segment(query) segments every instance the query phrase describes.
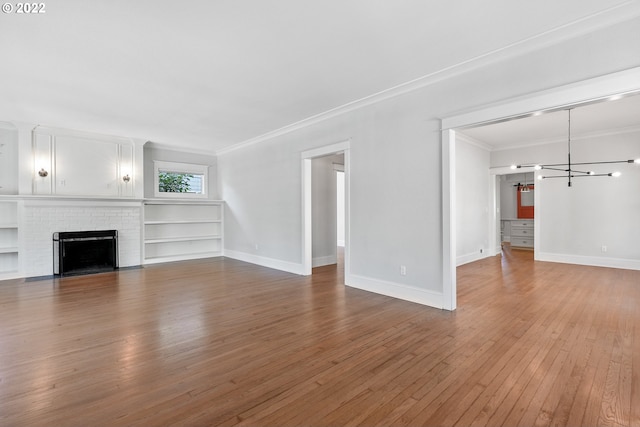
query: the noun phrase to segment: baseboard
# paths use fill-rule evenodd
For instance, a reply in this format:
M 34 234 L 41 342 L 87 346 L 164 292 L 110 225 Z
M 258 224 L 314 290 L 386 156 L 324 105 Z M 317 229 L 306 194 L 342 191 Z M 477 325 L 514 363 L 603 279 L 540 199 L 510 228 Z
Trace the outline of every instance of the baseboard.
M 223 254 L 226 257 L 250 263 L 274 269 L 292 273 L 301 275 L 305 275 L 302 264 L 289 262 L 242 252 L 225 249 Z
M 636 270 L 640 270 L 640 260 L 625 259 L 600 257 L 573 255 L 539 252 L 536 260 L 543 261 L 563 263 L 602 267 Z
M 479 253 L 474 252 L 474 253 L 458 256 L 456 259 L 456 266 L 460 266 L 469 263 L 483 259 L 489 256 L 489 254 L 487 253 Z
M 337 262 L 337 255 L 330 255 L 328 256 L 312 258 L 312 267 L 320 267 L 322 266 L 336 264 Z
M 367 291 L 392 297 L 436 308 L 443 309 L 444 305 L 444 299 L 442 293 L 421 289 L 401 284 L 379 280 L 352 274 L 345 277 L 346 285 L 352 287 Z

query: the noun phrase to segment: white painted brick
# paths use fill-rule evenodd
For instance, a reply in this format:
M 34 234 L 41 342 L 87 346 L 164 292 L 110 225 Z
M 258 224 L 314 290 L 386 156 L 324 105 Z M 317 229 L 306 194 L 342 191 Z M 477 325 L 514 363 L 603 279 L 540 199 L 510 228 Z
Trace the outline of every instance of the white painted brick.
M 94 206 L 92 201 L 81 202 L 77 201 L 72 202 L 70 206 L 65 206 L 63 202 L 53 200 L 47 203 L 51 206 L 25 206 L 21 231 L 24 241 L 24 259 L 25 273 L 27 277 L 53 274 L 52 236 L 54 232 L 67 231 L 80 231 L 110 229 L 118 229 L 119 237 L 119 261 L 121 267 L 141 265 L 141 206 L 117 206 L 118 202 L 114 202 L 115 206 Z

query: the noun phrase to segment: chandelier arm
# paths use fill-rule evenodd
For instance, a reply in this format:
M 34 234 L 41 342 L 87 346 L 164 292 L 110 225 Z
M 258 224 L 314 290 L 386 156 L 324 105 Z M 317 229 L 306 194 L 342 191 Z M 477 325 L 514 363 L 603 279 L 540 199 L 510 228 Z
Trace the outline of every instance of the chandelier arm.
M 611 177 L 613 175 L 609 173 L 602 173 L 604 174 L 600 174 L 584 175 L 577 175 L 573 176 L 574 178 L 579 177 L 592 177 L 607 176 Z
M 586 175 L 590 175 L 590 173 L 591 172 L 587 171 L 572 170 L 569 172 L 573 173 L 577 173 Z
M 632 159 L 630 160 L 603 161 L 595 162 L 577 162 L 570 163 L 573 165 L 586 165 L 609 164 L 622 164 L 635 163 L 635 160 Z M 530 167 L 532 168 L 538 166 L 546 169 L 550 169 L 551 167 L 560 166 L 568 166 L 567 162 L 562 164 L 530 164 L 518 165 L 517 168 L 526 168 Z
M 607 164 L 618 164 L 622 163 L 625 164 L 630 163 L 634 163 L 634 160 L 623 160 L 619 161 L 609 161 L 591 162 L 587 162 L 573 163 L 573 165 L 588 165 Z
M 603 173 L 603 174 L 583 175 L 570 175 L 570 177 L 574 178 L 581 177 L 592 177 L 607 176 L 611 177 L 612 175 L 608 173 Z M 543 179 L 558 178 L 567 178 L 568 176 L 566 175 L 557 175 L 553 176 L 544 176 L 540 177 Z
M 530 167 L 535 168 L 533 167 L 539 166 L 545 168 L 547 168 L 557 166 L 567 166 L 566 162 L 562 164 L 532 164 L 522 165 L 518 165 L 517 168 Z
M 569 170 L 567 169 L 562 169 L 550 167 L 544 167 L 545 170 L 551 170 L 563 172 L 569 172 Z

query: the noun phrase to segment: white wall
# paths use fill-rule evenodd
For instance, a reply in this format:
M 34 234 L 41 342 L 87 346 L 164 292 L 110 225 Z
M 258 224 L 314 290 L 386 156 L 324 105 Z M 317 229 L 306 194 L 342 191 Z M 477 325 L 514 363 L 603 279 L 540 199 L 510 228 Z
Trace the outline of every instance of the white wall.
M 490 185 L 489 164 L 490 154 L 488 150 L 467 140 L 461 135 L 457 133 L 456 144 L 456 204 L 457 208 L 456 219 L 457 240 L 456 245 L 457 256 L 456 264 L 460 265 L 490 256 L 488 249 L 490 236 L 489 231 L 490 195 L 489 191 Z
M 337 260 L 337 227 L 336 202 L 337 198 L 336 191 L 336 173 L 333 168 L 334 156 L 326 156 L 312 159 L 312 263 L 313 267 L 335 264 Z
M 452 76 L 415 91 L 348 112 L 274 138 L 269 141 L 223 154 L 218 158 L 223 197 L 227 203 L 225 248 L 240 254 L 254 254 L 257 260 L 275 260 L 292 271 L 301 271 L 302 257 L 301 151 L 351 139 L 350 198 L 350 244 L 351 264 L 345 280 L 349 285 L 434 306 L 443 306 L 443 269 L 440 118 L 462 110 L 479 109 L 488 104 L 640 65 L 636 41 L 640 35 L 640 18 L 627 22 L 479 68 L 467 73 Z M 407 266 L 407 275 L 400 275 L 399 265 Z
M 637 225 L 640 211 L 640 194 L 637 190 L 640 179 L 640 166 L 634 164 L 600 165 L 588 168 L 597 172 L 622 171 L 622 176 L 618 178 L 602 177 L 575 178 L 572 187 L 567 186 L 568 179 L 548 179 L 536 182 L 539 203 L 536 207 L 536 226 L 539 238 L 535 238 L 539 259 L 543 260 L 615 267 L 640 269 L 640 229 Z M 583 162 L 634 159 L 640 157 L 640 131 L 572 141 L 572 160 Z M 492 164 L 502 164 L 507 158 L 527 158 L 527 163 L 561 163 L 566 161 L 566 142 L 492 153 Z M 543 170 L 539 174 L 554 175 Z M 608 249 L 603 253 L 602 246 Z

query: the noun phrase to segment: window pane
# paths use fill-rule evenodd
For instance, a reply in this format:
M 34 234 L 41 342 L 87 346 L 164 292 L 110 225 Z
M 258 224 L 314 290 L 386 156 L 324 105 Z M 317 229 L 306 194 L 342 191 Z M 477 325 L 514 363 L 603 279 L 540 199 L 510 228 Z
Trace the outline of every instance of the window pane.
M 159 185 L 158 192 L 182 193 L 203 194 L 203 175 L 168 171 L 159 171 L 158 175 L 159 181 Z

